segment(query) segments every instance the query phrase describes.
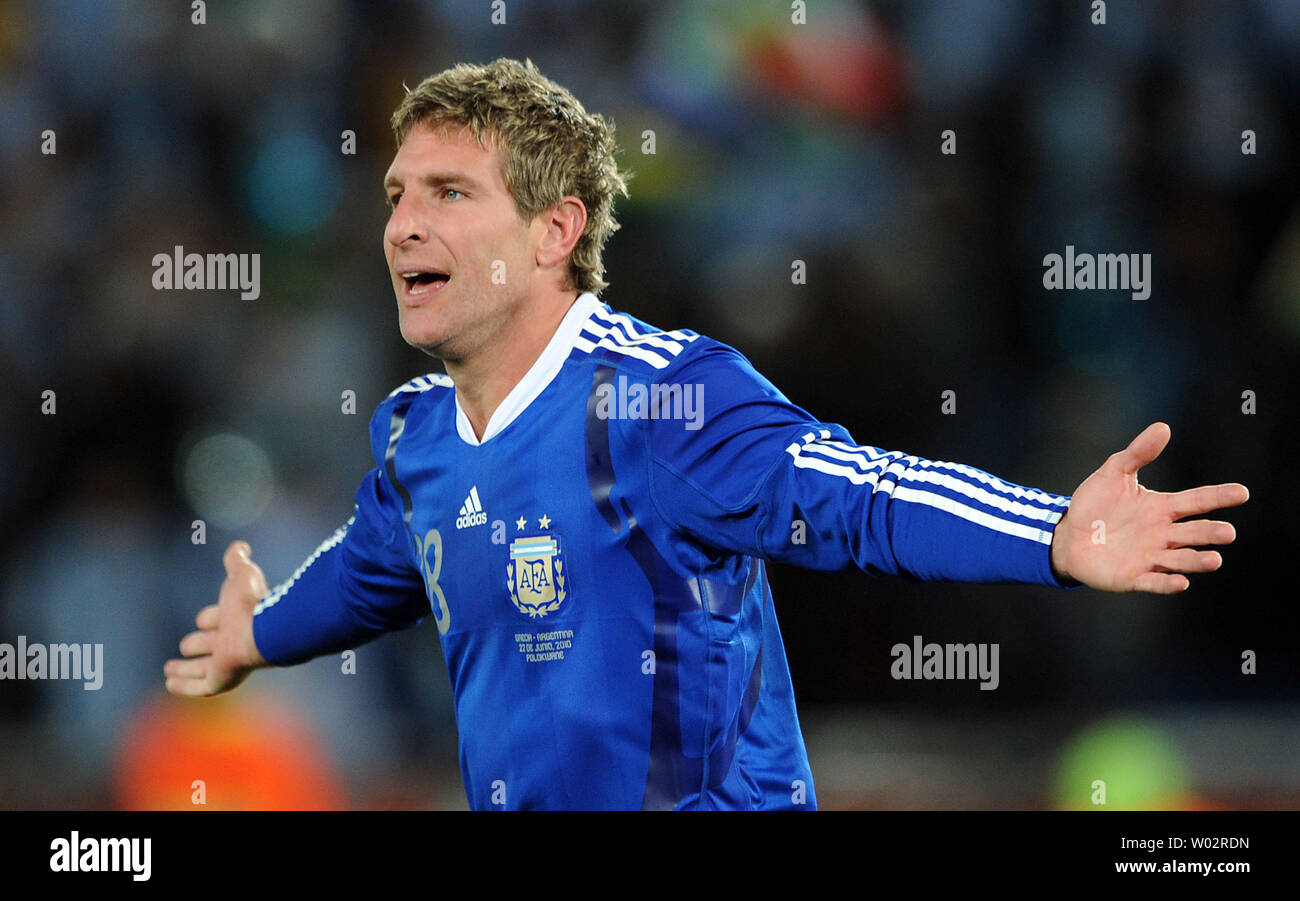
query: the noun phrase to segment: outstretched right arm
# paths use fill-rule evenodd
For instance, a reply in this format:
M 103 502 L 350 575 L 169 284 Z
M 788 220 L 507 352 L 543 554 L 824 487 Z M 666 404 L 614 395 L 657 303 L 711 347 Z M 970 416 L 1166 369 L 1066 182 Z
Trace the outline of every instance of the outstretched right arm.
M 396 441 L 392 423 L 404 416 L 414 392 L 396 391 L 376 410 L 370 425 L 372 450 L 379 465 L 368 474 L 356 493 L 354 515 L 311 555 L 288 580 L 269 592 L 262 571 L 252 562 L 248 544 L 234 542 L 224 556 L 227 575 L 217 604 L 202 609 L 197 618 L 198 629 L 180 643 L 184 659 L 169 660 L 164 669 L 169 692 L 187 696 L 207 696 L 234 689 L 256 668 L 271 665 L 285 666 L 359 646 L 386 632 L 413 626 L 430 611 L 424 581 L 417 564 L 406 522 L 407 506 L 391 475 Z
M 185 659 L 170 660 L 164 668 L 169 692 L 187 696 L 209 696 L 235 688 L 256 668 L 271 665 L 287 666 L 364 644 L 385 633 L 417 624 L 429 611 L 423 580 L 412 560 L 400 502 L 382 470 L 372 470 L 357 492 L 355 515 L 322 544 L 290 578 L 269 593 L 261 570 L 251 560 L 247 543 L 232 543 L 224 558 L 227 574 L 218 603 L 203 609 L 196 620 L 199 630 L 186 636 L 179 647 Z
M 402 504 L 384 471 L 372 470 L 357 491 L 355 515 L 320 546 L 289 579 L 263 598 L 254 608 L 253 627 L 256 644 L 263 656 L 274 665 L 293 665 L 315 657 L 357 647 L 385 633 L 413 626 L 430 612 L 423 577 L 415 565 L 409 535 L 402 516 Z

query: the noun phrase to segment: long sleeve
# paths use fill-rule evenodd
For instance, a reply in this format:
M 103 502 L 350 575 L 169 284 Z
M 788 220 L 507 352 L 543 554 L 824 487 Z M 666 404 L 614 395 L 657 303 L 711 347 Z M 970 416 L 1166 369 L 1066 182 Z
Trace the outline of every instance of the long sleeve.
M 303 562 L 297 571 L 255 607 L 254 640 L 263 657 L 275 665 L 289 665 L 366 643 L 384 633 L 416 625 L 430 610 L 422 575 L 415 566 L 403 517 L 402 501 L 382 468 L 378 466 L 365 477 L 356 494 L 354 515 Z M 378 429 L 387 430 L 388 403 L 377 411 L 371 430 L 377 456 L 383 456 Z
M 1065 586 L 1051 573 L 1050 552 L 1053 530 L 1070 503 L 1067 497 L 1013 484 L 973 467 L 859 445 L 841 426 L 819 422 L 789 401 L 733 349 L 716 344 L 689 355 L 660 377 L 701 394 L 702 414 L 694 423 L 665 419 L 645 423 L 655 509 L 678 530 L 703 546 L 823 570 L 858 568 L 873 574 L 899 575 L 927 581 L 1012 582 Z

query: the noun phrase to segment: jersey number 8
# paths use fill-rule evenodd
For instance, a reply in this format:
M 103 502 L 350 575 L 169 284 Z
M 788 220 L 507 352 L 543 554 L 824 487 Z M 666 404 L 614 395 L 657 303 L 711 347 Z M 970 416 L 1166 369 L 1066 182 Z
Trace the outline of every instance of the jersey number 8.
M 431 529 L 422 541 L 418 535 L 414 535 L 417 551 L 431 606 L 440 634 L 446 634 L 450 624 L 450 614 L 444 592 L 438 582 L 443 560 L 443 549 L 441 535 L 437 529 Z M 430 570 L 428 555 L 432 551 L 434 558 L 433 568 Z

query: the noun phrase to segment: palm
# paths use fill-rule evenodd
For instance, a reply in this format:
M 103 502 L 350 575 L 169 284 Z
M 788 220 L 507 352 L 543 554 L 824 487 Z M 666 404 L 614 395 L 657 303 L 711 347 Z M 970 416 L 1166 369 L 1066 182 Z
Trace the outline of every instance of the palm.
M 222 586 L 217 604 L 206 607 L 196 617 L 197 631 L 189 634 L 180 642 L 180 649 L 185 658 L 168 661 L 164 669 L 167 689 L 172 693 L 185 696 L 208 696 L 228 691 L 238 686 L 256 668 L 265 664 L 253 641 L 252 622 L 254 605 L 268 592 L 261 568 L 251 561 L 247 545 L 237 541 L 228 548 L 224 557 L 227 577 Z
M 1250 494 L 1244 485 L 1232 483 L 1200 487 L 1172 493 L 1154 491 L 1139 484 L 1136 472 L 1159 455 L 1170 439 L 1169 427 L 1163 423 L 1153 423 L 1123 451 L 1113 455 L 1076 489 L 1067 512 L 1055 529 L 1051 552 L 1052 565 L 1059 575 L 1105 591 L 1144 591 L 1165 594 L 1186 590 L 1190 583 L 1185 573 L 1213 571 L 1223 563 L 1218 551 L 1197 550 L 1195 546 L 1229 544 L 1236 538 L 1231 523 L 1201 519 L 1180 523 L 1185 518 L 1244 503 Z

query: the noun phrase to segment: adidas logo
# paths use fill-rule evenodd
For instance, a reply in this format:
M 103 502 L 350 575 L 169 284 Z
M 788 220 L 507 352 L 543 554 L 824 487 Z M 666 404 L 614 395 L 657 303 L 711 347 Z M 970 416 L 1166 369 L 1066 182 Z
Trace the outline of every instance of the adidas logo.
M 486 524 L 488 518 L 482 508 L 476 485 L 472 489 L 459 511 L 455 524 L 458 530 L 475 526 Z

